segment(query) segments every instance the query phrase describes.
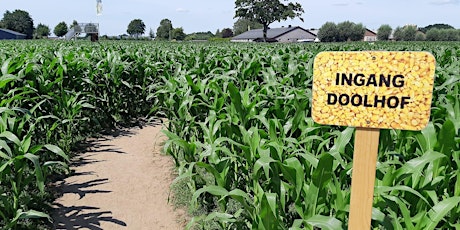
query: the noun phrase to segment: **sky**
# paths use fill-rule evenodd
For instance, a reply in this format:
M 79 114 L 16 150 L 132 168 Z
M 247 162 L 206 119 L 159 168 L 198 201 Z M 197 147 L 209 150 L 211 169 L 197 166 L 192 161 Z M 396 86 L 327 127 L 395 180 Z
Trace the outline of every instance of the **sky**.
M 185 33 L 202 32 L 210 31 L 214 33 L 218 29 L 233 28 L 235 9 L 234 0 L 168 0 L 164 1 L 152 0 L 102 0 L 103 8 L 102 15 L 96 16 L 96 0 L 0 0 L 0 18 L 7 10 L 12 11 L 19 9 L 27 11 L 34 21 L 34 27 L 40 23 L 47 25 L 52 31 L 58 23 L 63 21 L 70 25 L 74 19 L 82 23 L 100 23 L 100 35 L 115 35 L 126 34 L 127 26 L 132 19 L 140 19 L 146 24 L 146 35 L 151 29 L 155 32 L 161 20 L 166 18 L 172 21 L 173 27 L 182 27 Z M 394 28 L 410 24 L 414 24 L 423 27 L 437 23 L 445 23 L 460 29 L 460 0 L 294 0 L 302 5 L 305 12 L 303 16 L 303 22 L 298 19 L 272 23 L 269 27 L 294 26 L 300 26 L 306 29 L 319 28 L 326 22 L 332 22 L 339 23 L 347 20 L 356 23 L 361 23 L 369 29 L 376 30 L 383 24 L 388 24 Z

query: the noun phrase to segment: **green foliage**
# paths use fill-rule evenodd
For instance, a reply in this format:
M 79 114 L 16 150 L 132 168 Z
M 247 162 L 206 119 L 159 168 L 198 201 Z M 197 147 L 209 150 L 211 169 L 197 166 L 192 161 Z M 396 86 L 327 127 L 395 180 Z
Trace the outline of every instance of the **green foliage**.
M 250 20 L 254 22 L 260 23 L 263 27 L 264 40 L 268 39 L 267 38 L 267 34 L 268 26 L 272 23 L 276 21 L 298 18 L 303 21 L 302 15 L 304 11 L 301 5 L 302 4 L 289 2 L 288 4 L 283 4 L 282 0 L 269 0 L 265 1 L 253 0 L 235 0 L 235 7 L 236 11 L 234 17 L 244 19 Z
M 263 27 L 263 25 L 259 23 L 243 18 L 239 18 L 234 24 L 233 27 L 233 31 L 235 36 L 236 36 L 245 32 L 249 30 L 256 29 L 262 29 Z
M 337 25 L 338 34 L 337 39 L 338 42 L 351 41 L 359 41 L 363 40 L 366 29 L 365 28 L 362 24 L 356 24 L 352 22 L 346 21 L 338 24 Z
M 155 38 L 155 34 L 152 28 L 150 28 L 149 35 L 150 38 L 153 39 Z
M 26 35 L 26 38 L 30 39 L 33 37 L 34 27 L 33 20 L 29 14 L 28 12 L 21 10 L 16 10 L 12 12 L 8 11 L 4 12 L 3 18 L 0 23 L 1 27 L 4 28 L 12 30 Z
M 339 32 L 336 24 L 332 22 L 325 22 L 327 23 L 323 24 L 319 30 L 318 35 L 318 39 L 322 42 L 334 42 L 338 40 L 338 36 Z
M 432 25 L 427 26 L 419 29 L 421 30 L 420 31 L 424 32 L 422 33 L 427 33 L 429 30 L 434 29 L 442 29 L 440 30 L 447 29 L 456 29 L 452 26 L 447 24 L 434 24 Z
M 381 130 L 372 221 L 372 229 L 454 229 L 460 227 L 460 75 L 458 67 L 460 44 L 456 42 L 377 43 L 317 44 L 310 46 L 299 44 L 172 43 L 131 42 L 69 43 L 38 41 L 34 43 L 0 43 L 1 78 L 0 83 L 0 226 L 24 227 L 25 218 L 48 218 L 39 204 L 41 191 L 46 191 L 46 176 L 64 170 L 67 156 L 76 142 L 95 132 L 130 122 L 137 117 L 160 115 L 168 118 L 165 147 L 166 153 L 173 157 L 179 173 L 177 181 L 185 189 L 180 191 L 183 196 L 191 199 L 191 208 L 196 215 L 187 226 L 195 228 L 212 229 L 342 229 L 347 228 L 349 207 L 354 128 L 318 125 L 311 120 L 312 69 L 314 57 L 321 51 L 398 50 L 422 50 L 432 52 L 437 62 L 435 85 L 429 125 L 422 131 Z
M 416 36 L 417 32 L 417 27 L 412 25 L 406 25 L 408 26 L 401 27 L 397 27 L 395 30 L 394 35 L 394 39 L 397 41 L 415 41 Z
M 65 35 L 68 31 L 68 28 L 66 23 L 65 22 L 61 22 L 59 23 L 55 26 L 55 27 L 53 32 L 56 36 L 61 37 Z
M 438 29 L 431 29 L 426 32 L 426 40 L 431 41 L 437 41 L 442 40 L 442 37 L 440 35 L 440 30 Z
M 211 32 L 209 31 L 207 32 L 198 32 L 190 34 L 187 35 L 185 39 L 187 41 L 194 41 L 198 40 L 205 41 L 210 39 L 216 36 Z
M 398 26 L 395 30 L 394 33 L 394 40 L 398 41 L 402 41 L 403 39 L 404 34 L 403 33 L 403 28 Z
M 221 29 L 217 29 L 215 33 L 215 37 L 220 38 L 222 38 L 222 34 L 220 30 Z
M 150 113 L 156 113 L 154 104 L 155 98 L 149 97 L 150 91 L 149 87 L 158 83 L 162 68 L 160 63 L 154 60 L 161 57 L 153 57 L 150 47 L 125 44 L 129 49 L 122 51 L 118 43 L 98 45 L 79 43 L 64 43 L 43 40 L 32 43 L 22 43 L 0 42 L 0 124 L 0 229 L 24 229 L 30 226 L 32 230 L 38 227 L 30 224 L 30 219 L 38 218 L 46 220 L 49 216 L 45 213 L 49 207 L 43 202 L 48 198 L 46 186 L 50 183 L 48 176 L 66 172 L 68 157 L 78 142 L 88 136 L 104 130 L 110 130 L 117 126 L 128 124 L 139 117 L 146 117 Z
M 40 38 L 47 37 L 51 34 L 50 29 L 49 27 L 40 23 L 35 30 L 35 36 L 33 37 L 37 38 Z
M 78 24 L 79 26 L 78 21 L 74 20 L 73 19 L 72 24 L 70 24 L 69 28 L 72 29 L 76 27 Z
M 232 29 L 228 28 L 224 28 L 221 33 L 222 33 L 222 38 L 229 38 L 233 37 L 234 34 L 233 33 Z
M 145 26 L 144 22 L 140 19 L 133 19 L 129 24 L 127 29 L 127 33 L 132 36 L 134 36 L 137 38 L 141 35 L 145 33 Z
M 377 31 L 377 37 L 379 41 L 385 41 L 389 40 L 390 37 L 393 29 L 392 28 L 390 25 L 386 24 L 382 25 L 381 25 Z
M 460 30 L 452 29 L 438 29 L 434 28 L 427 31 L 426 36 L 426 40 L 431 41 L 460 41 Z
M 178 28 L 174 28 L 171 32 L 171 38 L 175 40 L 181 41 L 185 39 L 186 38 L 186 34 L 184 32 L 182 27 Z
M 425 41 L 426 39 L 426 35 L 423 33 L 419 31 L 416 33 L 415 40 L 416 41 Z
M 165 146 L 167 152 L 175 159 L 178 170 L 184 178 L 192 178 L 187 184 L 192 194 L 192 208 L 204 209 L 209 213 L 194 217 L 188 226 L 203 229 L 209 228 L 210 221 L 218 223 L 216 229 L 342 229 L 347 227 L 351 179 L 348 173 L 352 167 L 353 137 L 354 128 L 319 126 L 312 121 L 310 100 L 311 94 L 312 60 L 319 51 L 326 50 L 340 51 L 347 50 L 430 50 L 436 57 L 438 65 L 432 116 L 430 125 L 421 132 L 382 130 L 373 211 L 373 228 L 388 229 L 451 229 L 460 224 L 459 219 L 460 180 L 458 171 L 460 150 L 458 133 L 460 114 L 459 79 L 456 64 L 460 54 L 458 44 L 402 43 L 365 45 L 361 44 L 321 44 L 317 46 L 283 45 L 226 44 L 221 43 L 217 46 L 179 46 L 174 57 L 180 68 L 163 78 L 162 88 L 155 94 L 161 103 L 160 110 L 164 111 L 170 122 L 166 133 L 169 139 Z
M 0 223 L 4 225 L 6 229 L 16 229 L 19 220 L 23 219 L 40 218 L 46 218 L 50 219 L 49 215 L 39 211 L 33 210 L 23 210 L 31 206 L 32 201 L 27 193 L 33 189 L 43 194 L 45 190 L 46 177 L 53 171 L 53 167 L 57 166 L 68 167 L 63 161 L 51 161 L 41 160 L 40 155 L 49 154 L 45 150 L 56 154 L 68 162 L 70 160 L 59 147 L 52 145 L 33 145 L 33 137 L 35 126 L 34 119 L 27 113 L 33 113 L 36 108 L 34 108 L 30 111 L 0 107 L 1 114 L 0 123 L 0 193 L 0 202 Z M 38 121 L 43 118 L 37 118 Z
M 156 36 L 156 40 L 170 40 L 171 38 L 171 32 L 173 29 L 173 27 L 171 21 L 168 19 L 164 19 L 160 22 L 160 26 L 157 29 Z
M 320 29 L 318 34 L 318 38 L 323 42 L 338 42 L 355 41 L 359 41 L 363 40 L 366 31 L 365 27 L 361 24 L 356 24 L 352 22 L 346 21 L 340 23 L 336 25 L 336 24 L 332 22 L 328 22 L 323 25 Z

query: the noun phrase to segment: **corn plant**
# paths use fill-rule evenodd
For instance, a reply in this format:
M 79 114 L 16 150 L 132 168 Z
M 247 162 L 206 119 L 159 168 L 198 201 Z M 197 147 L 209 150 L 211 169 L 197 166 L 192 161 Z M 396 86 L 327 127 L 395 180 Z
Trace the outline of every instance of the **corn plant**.
M 18 221 L 22 219 L 39 218 L 50 218 L 47 214 L 34 210 L 27 210 L 30 200 L 26 193 L 31 190 L 31 186 L 40 193 L 44 193 L 46 177 L 53 172 L 53 168 L 58 167 L 68 167 L 64 161 L 53 161 L 40 162 L 40 155 L 46 154 L 47 151 L 53 152 L 61 157 L 65 161 L 69 161 L 68 157 L 64 153 L 61 149 L 53 145 L 32 145 L 32 137 L 34 126 L 34 122 L 28 111 L 17 109 L 9 109 L 4 107 L 0 107 L 0 112 L 1 116 L 0 123 L 0 195 L 2 202 L 0 206 L 0 213 L 5 229 L 16 229 Z
M 374 229 L 454 229 L 460 227 L 460 149 L 459 42 L 428 43 L 266 44 L 109 42 L 95 44 L 80 42 L 5 42 L 0 43 L 1 78 L 0 83 L 0 107 L 5 107 L 2 117 L 16 124 L 25 123 L 21 132 L 9 130 L 19 141 L 8 133 L 1 137 L 11 151 L 2 161 L 2 165 L 12 159 L 12 154 L 31 156 L 22 158 L 17 165 L 27 167 L 27 191 L 39 190 L 36 165 L 41 166 L 43 176 L 59 165 L 47 162 L 63 162 L 60 151 L 49 151 L 43 143 L 54 144 L 69 154 L 77 142 L 95 133 L 132 123 L 140 117 L 161 116 L 168 117 L 165 149 L 174 159 L 179 175 L 178 180 L 186 179 L 191 195 L 191 206 L 203 211 L 188 224 L 189 228 L 246 229 L 345 229 L 348 222 L 354 131 L 352 127 L 320 126 L 311 119 L 311 95 L 313 57 L 321 51 L 396 50 L 430 51 L 437 59 L 435 87 L 429 125 L 423 131 L 381 130 L 373 208 L 372 225 Z M 4 183 L 15 183 L 16 171 L 9 170 L 15 163 L 9 162 L 2 180 L 2 207 L 14 207 L 16 192 Z M 2 223 L 16 227 L 32 208 L 26 201 L 19 199 L 16 204 L 22 210 L 10 208 Z M 43 146 L 32 154 L 40 156 L 35 164 L 32 156 L 20 149 L 29 134 L 31 146 Z
M 310 110 L 312 63 L 315 54 L 323 50 L 348 50 L 379 49 L 408 50 L 409 44 L 372 46 L 365 44 L 344 46 L 339 44 L 302 46 L 296 45 L 222 45 L 218 47 L 206 47 L 192 48 L 183 46 L 176 56 L 177 69 L 163 76 L 164 83 L 156 93 L 170 121 L 166 149 L 174 158 L 181 174 L 194 180 L 189 186 L 193 193 L 192 206 L 206 206 L 210 215 L 196 216 L 188 226 L 207 228 L 207 223 L 215 221 L 221 229 L 311 229 L 318 227 L 325 229 L 341 229 L 347 227 L 351 177 L 353 128 L 318 126 L 310 119 Z M 452 66 L 458 58 L 458 48 L 449 48 L 446 54 L 443 50 L 421 43 L 416 46 L 410 43 L 414 50 L 429 50 L 434 53 L 441 68 L 437 70 L 436 91 L 433 103 L 432 123 L 421 132 L 382 130 L 373 214 L 373 227 L 397 229 L 425 229 L 458 227 L 459 206 L 458 157 L 459 148 L 458 119 L 458 67 Z M 188 53 L 196 53 L 196 58 L 188 60 Z

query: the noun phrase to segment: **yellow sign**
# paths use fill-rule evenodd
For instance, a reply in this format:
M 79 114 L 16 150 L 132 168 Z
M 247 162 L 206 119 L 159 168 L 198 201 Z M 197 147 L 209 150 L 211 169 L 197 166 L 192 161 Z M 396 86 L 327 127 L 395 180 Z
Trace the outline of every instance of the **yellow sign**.
M 315 122 L 320 124 L 374 128 L 385 128 L 407 130 L 421 130 L 426 126 L 429 120 L 434 80 L 435 66 L 435 58 L 429 52 L 404 52 L 370 51 L 368 52 L 322 52 L 317 55 L 314 62 L 313 97 L 312 116 Z

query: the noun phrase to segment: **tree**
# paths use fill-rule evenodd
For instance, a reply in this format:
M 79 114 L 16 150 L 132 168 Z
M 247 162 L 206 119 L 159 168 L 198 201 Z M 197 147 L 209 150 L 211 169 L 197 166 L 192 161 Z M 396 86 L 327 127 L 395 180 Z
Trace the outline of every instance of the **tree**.
M 353 23 L 349 21 L 345 21 L 338 24 L 337 25 L 337 33 L 336 40 L 337 42 L 341 42 L 348 41 L 352 31 L 353 25 Z
M 0 23 L 0 27 L 22 33 L 26 35 L 26 38 L 31 39 L 33 36 L 34 29 L 33 20 L 29 14 L 28 12 L 21 10 L 16 10 L 12 12 L 8 11 L 5 12 L 3 18 Z
M 356 24 L 352 22 L 348 21 L 344 21 L 346 22 L 342 22 L 337 25 L 337 32 L 336 41 L 340 42 L 351 41 L 359 41 L 363 39 L 364 38 L 365 30 L 364 26 L 361 24 Z
M 304 20 L 301 16 L 304 12 L 302 6 L 298 3 L 291 3 L 291 2 L 286 5 L 281 2 L 281 0 L 267 0 L 263 1 L 257 0 L 236 0 L 235 4 L 236 12 L 234 18 L 241 18 L 250 20 L 256 22 L 260 23 L 263 27 L 263 37 L 265 42 L 267 39 L 267 31 L 270 24 L 276 21 L 286 20 L 286 19 L 290 18 L 292 19 L 298 17 L 302 21 Z
M 440 29 L 435 28 L 428 30 L 426 33 L 426 40 L 429 41 L 460 41 L 460 30 L 452 29 Z
M 68 28 L 66 23 L 64 22 L 59 22 L 61 23 L 57 24 L 53 31 L 56 36 L 61 37 L 65 35 L 68 31 Z
M 43 24 L 39 23 L 36 29 L 35 30 L 35 37 L 37 38 L 41 38 L 49 36 L 51 32 L 50 33 L 50 28 L 47 26 Z
M 395 30 L 394 33 L 394 40 L 399 41 L 401 41 L 403 36 L 403 28 L 398 26 Z
M 450 25 L 446 24 L 432 24 L 434 25 L 425 26 L 427 27 L 420 28 L 420 31 L 425 32 L 423 33 L 427 33 L 430 29 L 454 29 L 454 27 Z
M 160 22 L 160 26 L 157 28 L 156 37 L 157 40 L 170 40 L 171 32 L 173 29 L 172 22 L 168 19 L 164 19 Z
M 406 25 L 408 26 L 401 27 L 397 27 L 394 33 L 394 36 L 395 40 L 400 41 L 415 41 L 415 39 L 417 31 L 417 27 L 412 25 Z
M 386 24 L 382 25 L 381 25 L 377 31 L 377 39 L 381 41 L 387 41 L 391 35 L 392 31 L 392 27 L 390 25 Z
M 220 30 L 221 29 L 217 29 L 215 33 L 215 37 L 221 38 L 222 36 L 222 34 Z
M 212 32 L 208 31 L 206 32 L 198 32 L 187 35 L 185 39 L 186 41 L 201 40 L 209 40 L 209 39 L 214 37 L 214 34 Z
M 319 30 L 318 35 L 317 35 L 319 40 L 322 42 L 335 42 L 338 35 L 338 31 L 337 26 L 335 23 L 331 22 L 326 22 L 326 23 L 322 25 L 322 26 Z
M 349 38 L 352 41 L 359 41 L 363 40 L 365 35 L 366 29 L 363 24 L 359 23 L 358 24 L 354 24 L 352 28 L 352 32 Z
M 420 31 L 419 30 L 416 34 L 415 39 L 415 41 L 425 41 L 426 39 L 426 37 L 424 33 Z
M 79 23 L 75 20 L 74 19 L 71 25 L 70 23 L 69 29 L 75 28 L 78 24 Z
M 242 18 L 241 18 L 234 23 L 233 27 L 233 31 L 235 36 L 243 33 L 249 30 L 255 29 L 259 29 L 263 28 L 263 25 L 259 23 L 246 19 Z
M 440 33 L 440 29 L 439 29 L 433 28 L 435 29 L 431 29 L 426 32 L 426 40 L 429 41 L 439 41 L 441 40 Z
M 233 31 L 229 28 L 224 28 L 221 33 L 222 33 L 222 38 L 228 38 L 233 37 Z
M 454 29 L 440 29 L 439 31 L 441 40 L 444 41 L 459 41 L 460 39 L 460 35 L 458 30 Z
M 150 38 L 153 39 L 155 38 L 155 34 L 152 28 L 150 28 L 149 35 Z
M 132 36 L 135 36 L 137 39 L 138 37 L 138 36 L 145 33 L 145 26 L 144 22 L 140 19 L 133 19 L 129 24 L 127 29 L 127 33 Z
M 410 26 L 405 26 L 403 30 L 403 36 L 405 41 L 415 41 L 416 36 L 417 32 L 417 28 L 416 26 L 408 25 Z
M 184 32 L 182 27 L 178 28 L 174 28 L 171 32 L 171 38 L 176 40 L 181 41 L 185 39 L 186 35 Z
M 82 31 L 82 29 L 78 22 L 75 20 L 73 20 L 73 21 L 69 28 L 71 29 L 75 29 L 73 30 L 77 33 L 81 33 Z

